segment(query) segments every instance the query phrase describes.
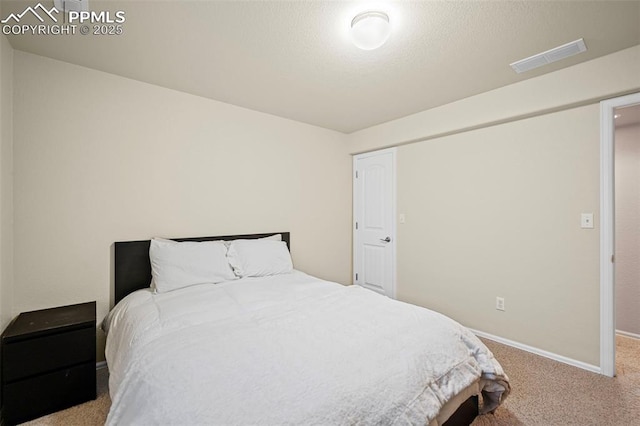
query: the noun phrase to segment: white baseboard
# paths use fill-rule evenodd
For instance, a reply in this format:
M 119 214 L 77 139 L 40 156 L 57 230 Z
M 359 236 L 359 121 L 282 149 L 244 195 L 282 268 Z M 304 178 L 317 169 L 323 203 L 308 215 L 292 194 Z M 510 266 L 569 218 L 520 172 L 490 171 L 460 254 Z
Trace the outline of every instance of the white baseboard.
M 103 368 L 107 368 L 107 364 L 106 361 L 96 362 L 96 370 L 103 369 Z
M 616 334 L 626 337 L 637 339 L 639 339 L 640 341 L 640 334 L 630 333 L 632 332 L 626 332 L 621 330 L 617 330 L 616 328 Z
M 469 328 L 471 331 L 479 337 L 481 337 L 509 346 L 528 352 L 554 360 L 566 364 L 592 372 L 602 374 L 601 367 L 593 365 L 550 352 L 537 348 L 521 343 L 500 337 L 491 334 Z

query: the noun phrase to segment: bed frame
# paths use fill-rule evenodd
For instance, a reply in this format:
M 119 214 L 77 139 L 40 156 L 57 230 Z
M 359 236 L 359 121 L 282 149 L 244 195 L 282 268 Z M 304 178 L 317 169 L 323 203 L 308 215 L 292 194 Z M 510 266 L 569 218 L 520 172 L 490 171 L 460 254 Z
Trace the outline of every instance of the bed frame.
M 114 305 L 127 295 L 133 291 L 149 287 L 151 279 L 151 268 L 149 254 L 150 240 L 114 242 L 115 282 Z M 479 414 L 479 396 L 472 396 L 461 405 L 442 426 L 469 426 Z M 264 238 L 276 234 L 281 234 L 290 251 L 290 232 L 274 232 L 272 233 L 203 237 L 181 238 L 171 238 L 176 241 L 209 241 Z
M 150 240 L 114 242 L 114 259 L 115 263 L 114 274 L 114 305 L 131 292 L 141 289 L 149 287 L 151 280 L 151 268 L 149 256 Z M 276 234 L 281 234 L 290 251 L 290 232 L 276 232 L 272 233 L 221 236 L 181 238 L 172 238 L 172 240 L 179 241 L 196 241 L 194 242 L 246 239 L 255 239 L 267 237 Z

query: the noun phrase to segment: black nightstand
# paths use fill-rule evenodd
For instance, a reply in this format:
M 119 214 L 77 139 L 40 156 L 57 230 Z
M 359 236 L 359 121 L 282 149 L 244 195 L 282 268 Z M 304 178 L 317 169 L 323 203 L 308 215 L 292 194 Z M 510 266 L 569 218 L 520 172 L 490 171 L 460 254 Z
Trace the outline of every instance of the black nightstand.
M 16 424 L 32 419 L 96 398 L 96 302 L 80 304 L 22 313 L 9 325 L 2 335 L 2 415 L 5 424 Z

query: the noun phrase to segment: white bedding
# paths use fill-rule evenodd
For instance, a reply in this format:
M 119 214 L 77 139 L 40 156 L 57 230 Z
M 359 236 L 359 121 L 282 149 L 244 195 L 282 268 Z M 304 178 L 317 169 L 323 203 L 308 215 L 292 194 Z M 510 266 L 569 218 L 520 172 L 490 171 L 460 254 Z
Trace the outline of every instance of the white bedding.
M 246 278 L 226 283 L 198 285 L 160 294 L 145 290 L 134 292 L 121 301 L 103 322 L 108 333 L 106 355 L 110 373 L 109 385 L 112 404 L 106 424 L 219 425 L 253 425 L 428 424 L 434 420 L 446 402 L 474 385 L 487 393 L 484 410 L 493 410 L 509 392 L 508 379 L 491 353 L 472 333 L 449 318 L 432 311 L 390 299 L 358 286 L 345 286 L 328 282 L 295 271 L 289 274 L 258 278 Z

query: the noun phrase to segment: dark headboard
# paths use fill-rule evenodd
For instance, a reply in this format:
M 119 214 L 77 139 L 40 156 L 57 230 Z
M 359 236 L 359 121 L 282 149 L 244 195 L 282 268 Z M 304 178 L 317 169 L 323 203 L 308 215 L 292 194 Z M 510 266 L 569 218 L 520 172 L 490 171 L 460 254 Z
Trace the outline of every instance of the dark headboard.
M 115 284 L 114 305 L 127 295 L 136 290 L 149 287 L 151 279 L 151 268 L 149 256 L 150 240 L 144 240 L 140 241 L 114 242 Z M 290 251 L 290 232 L 275 232 L 273 233 L 221 236 L 182 238 L 171 238 L 176 241 L 212 241 L 221 240 L 254 239 L 262 238 L 276 234 L 281 234 Z

